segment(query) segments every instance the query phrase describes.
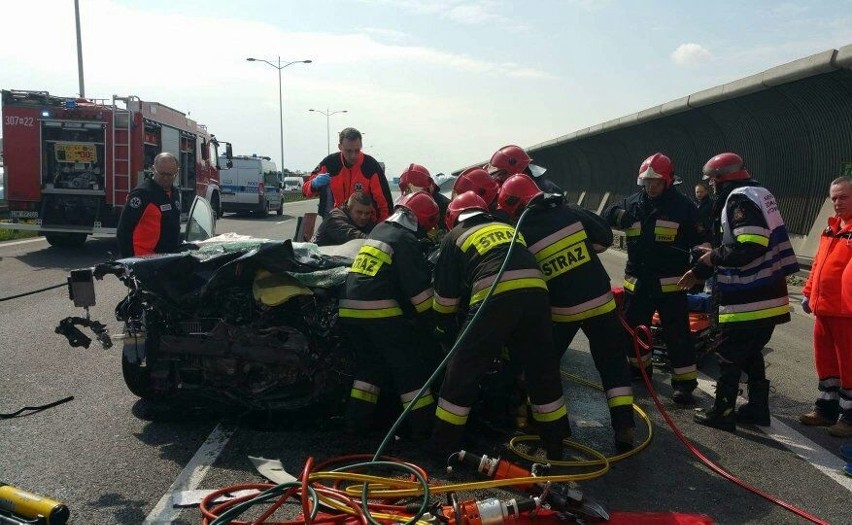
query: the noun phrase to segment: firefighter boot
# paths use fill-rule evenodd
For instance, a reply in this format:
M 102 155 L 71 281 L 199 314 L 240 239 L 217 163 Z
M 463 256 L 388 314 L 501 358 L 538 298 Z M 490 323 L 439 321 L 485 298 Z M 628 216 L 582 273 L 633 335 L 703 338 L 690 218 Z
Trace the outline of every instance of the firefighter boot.
M 694 422 L 711 427 L 730 432 L 735 432 L 736 428 L 735 409 L 735 404 L 738 391 L 738 382 L 735 380 L 726 380 L 724 374 L 717 384 L 716 394 L 714 407 L 707 411 L 699 412 L 694 415 Z
M 739 408 L 736 413 L 736 422 L 742 424 L 750 424 L 762 426 L 768 426 L 771 424 L 770 413 L 768 405 L 769 381 L 765 379 L 748 381 L 748 402 Z
M 673 390 L 672 399 L 673 402 L 679 405 L 688 406 L 695 405 L 696 401 L 692 392 L 697 386 L 697 382 L 693 380 L 691 381 L 672 381 Z
M 634 445 L 634 432 L 635 422 L 633 416 L 632 406 L 619 406 L 610 408 L 611 419 L 614 432 L 614 440 L 617 453 L 623 453 L 633 449 Z
M 815 402 L 814 409 L 810 412 L 799 417 L 799 422 L 807 426 L 831 426 L 836 422 L 840 414 L 839 399 L 833 399 L 829 400 L 825 399 L 819 399 Z
M 542 444 L 548 459 L 559 461 L 563 460 L 563 450 L 564 452 L 563 440 L 570 435 L 570 429 L 569 422 L 567 417 L 561 417 L 555 421 L 549 422 L 538 422 L 539 434 Z

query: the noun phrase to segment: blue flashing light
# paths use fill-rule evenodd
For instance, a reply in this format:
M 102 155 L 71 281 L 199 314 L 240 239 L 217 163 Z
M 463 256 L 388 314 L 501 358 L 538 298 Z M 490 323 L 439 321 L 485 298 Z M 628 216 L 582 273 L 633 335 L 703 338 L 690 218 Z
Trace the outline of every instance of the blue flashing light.
M 65 108 L 69 109 L 73 109 L 76 108 L 77 104 L 76 100 L 72 99 L 66 99 L 65 102 Z
M 41 112 L 41 116 L 44 117 L 50 117 L 50 112 L 48 110 L 44 110 Z

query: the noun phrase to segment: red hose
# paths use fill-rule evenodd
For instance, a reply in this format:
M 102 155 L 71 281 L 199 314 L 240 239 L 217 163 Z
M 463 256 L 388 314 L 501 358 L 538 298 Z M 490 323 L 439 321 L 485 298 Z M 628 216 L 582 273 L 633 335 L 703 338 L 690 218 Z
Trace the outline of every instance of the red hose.
M 709 468 L 726 479 L 755 494 L 809 521 L 823 525 L 829 525 L 828 522 L 822 520 L 791 504 L 776 498 L 745 482 L 718 466 L 697 449 L 680 430 L 662 405 L 644 368 L 640 366 L 640 370 L 652 399 L 668 425 L 687 449 Z M 632 337 L 635 353 L 639 363 L 643 363 L 640 347 L 647 351 L 652 351 L 652 336 L 647 326 L 643 325 L 637 326 L 635 331 L 628 324 L 620 312 L 619 319 L 623 327 Z

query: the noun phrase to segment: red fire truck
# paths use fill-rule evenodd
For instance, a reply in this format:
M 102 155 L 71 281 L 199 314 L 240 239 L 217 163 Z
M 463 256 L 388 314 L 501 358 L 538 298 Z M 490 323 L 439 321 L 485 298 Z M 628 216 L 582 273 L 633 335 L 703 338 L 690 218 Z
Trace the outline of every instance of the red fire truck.
M 221 206 L 219 176 L 219 142 L 207 129 L 180 112 L 160 103 L 143 101 L 135 96 L 113 96 L 111 100 L 81 99 L 55 96 L 43 91 L 2 90 L 3 154 L 6 177 L 5 194 L 9 209 L 9 221 L 0 222 L 0 228 L 38 231 L 51 245 L 69 247 L 82 245 L 89 234 L 115 234 L 117 223 L 129 191 L 142 181 L 155 156 L 163 151 L 172 153 L 180 160 L 180 177 L 175 183 L 180 189 L 183 212 L 187 213 L 195 195 L 206 197 L 218 215 Z M 230 144 L 225 144 L 224 159 L 232 158 Z

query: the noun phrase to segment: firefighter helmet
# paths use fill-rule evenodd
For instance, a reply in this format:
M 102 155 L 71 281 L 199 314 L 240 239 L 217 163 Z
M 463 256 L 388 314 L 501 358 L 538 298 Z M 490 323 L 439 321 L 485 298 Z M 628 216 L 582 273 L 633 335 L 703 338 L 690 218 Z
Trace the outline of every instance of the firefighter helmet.
M 453 191 L 455 195 L 459 195 L 468 191 L 473 191 L 484 200 L 487 206 L 491 206 L 495 201 L 498 195 L 499 185 L 489 176 L 487 171 L 482 168 L 474 167 L 463 171 L 457 178 L 453 187 Z
M 644 186 L 648 180 L 655 179 L 660 179 L 664 180 L 666 188 L 670 187 L 674 180 L 674 167 L 670 158 L 663 154 L 658 152 L 650 156 L 644 160 L 640 167 L 636 185 Z
M 409 184 L 416 186 L 423 189 L 431 189 L 432 179 L 428 169 L 421 165 L 412 163 L 401 175 L 399 181 L 399 188 L 404 193 L 408 191 Z
M 438 206 L 432 196 L 422 190 L 402 196 L 393 209 L 403 208 L 409 211 L 416 217 L 418 225 L 422 230 L 427 232 L 433 229 L 437 225 L 440 211 Z
M 745 169 L 743 160 L 738 154 L 727 152 L 716 155 L 708 160 L 703 167 L 703 180 L 713 179 L 718 183 L 723 183 L 728 181 L 750 179 L 750 173 Z
M 489 163 L 489 174 L 496 176 L 502 180 L 513 175 L 523 173 L 532 160 L 523 149 L 515 145 L 509 145 L 501 148 L 493 154 Z M 502 170 L 505 174 L 499 174 Z
M 530 202 L 544 194 L 530 177 L 523 175 L 513 175 L 504 182 L 499 191 L 498 202 L 498 209 L 507 213 L 510 217 L 515 218 L 528 206 Z
M 466 191 L 453 199 L 449 204 L 447 209 L 445 222 L 448 230 L 451 230 L 456 224 L 460 217 L 463 213 L 478 210 L 484 213 L 488 213 L 488 207 L 485 201 L 473 191 Z

